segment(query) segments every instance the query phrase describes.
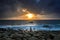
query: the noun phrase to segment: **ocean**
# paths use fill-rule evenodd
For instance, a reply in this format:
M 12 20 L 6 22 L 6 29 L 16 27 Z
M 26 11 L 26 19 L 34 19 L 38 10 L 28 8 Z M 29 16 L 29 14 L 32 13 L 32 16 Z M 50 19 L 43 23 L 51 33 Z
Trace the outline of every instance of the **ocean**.
M 31 21 L 30 19 L 30 21 L 26 20 L 0 20 L 0 28 L 13 28 L 15 30 L 21 29 L 26 30 L 30 30 L 30 28 L 34 31 L 35 29 L 35 31 L 39 30 L 52 31 L 60 31 L 60 20 L 35 20 Z

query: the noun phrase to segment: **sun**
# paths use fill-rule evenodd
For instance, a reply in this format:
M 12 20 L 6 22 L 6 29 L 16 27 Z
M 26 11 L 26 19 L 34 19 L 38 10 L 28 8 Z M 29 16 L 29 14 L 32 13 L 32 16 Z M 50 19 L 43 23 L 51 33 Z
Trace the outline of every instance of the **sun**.
M 33 20 L 37 17 L 36 16 L 35 14 L 31 12 L 26 9 L 22 9 L 22 11 L 24 14 L 25 19 L 28 20 Z
M 33 19 L 34 15 L 35 14 L 30 13 L 25 15 L 28 19 Z

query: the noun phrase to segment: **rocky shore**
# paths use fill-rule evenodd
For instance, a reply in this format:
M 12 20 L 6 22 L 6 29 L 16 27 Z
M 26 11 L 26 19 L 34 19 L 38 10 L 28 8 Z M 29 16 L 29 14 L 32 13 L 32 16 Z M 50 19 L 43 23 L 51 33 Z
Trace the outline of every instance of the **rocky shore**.
M 19 30 L 21 29 L 17 30 L 10 29 L 8 28 L 9 29 L 0 28 L 0 40 L 60 40 L 60 31 L 39 31 L 41 30 L 37 31 L 35 31 L 29 30 L 31 31 L 23 30 Z

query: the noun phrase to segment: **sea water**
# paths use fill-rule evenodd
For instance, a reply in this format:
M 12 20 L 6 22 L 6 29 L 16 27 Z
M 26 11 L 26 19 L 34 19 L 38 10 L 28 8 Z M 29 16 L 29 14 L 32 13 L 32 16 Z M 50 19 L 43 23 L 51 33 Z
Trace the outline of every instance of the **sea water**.
M 30 30 L 30 28 L 34 31 L 35 30 L 39 30 L 52 31 L 56 31 L 60 30 L 60 20 L 42 20 L 32 21 L 32 22 L 25 20 L 27 21 L 23 20 L 25 21 L 21 20 L 14 20 L 16 21 L 12 20 L 4 20 L 2 21 L 1 19 L 0 24 L 0 28 L 12 28 L 16 30 L 21 29 L 26 30 Z M 45 26 L 46 24 L 47 26 L 48 27 Z

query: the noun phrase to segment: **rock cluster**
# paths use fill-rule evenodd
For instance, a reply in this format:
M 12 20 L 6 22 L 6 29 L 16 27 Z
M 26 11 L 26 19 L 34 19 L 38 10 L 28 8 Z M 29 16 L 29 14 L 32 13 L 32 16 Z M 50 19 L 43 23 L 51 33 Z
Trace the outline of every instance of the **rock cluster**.
M 0 33 L 0 40 L 60 40 L 60 32 L 58 31 L 31 31 L 23 30 L 19 30 L 7 29 L 6 30 L 4 29 L 2 30 L 1 28 Z

